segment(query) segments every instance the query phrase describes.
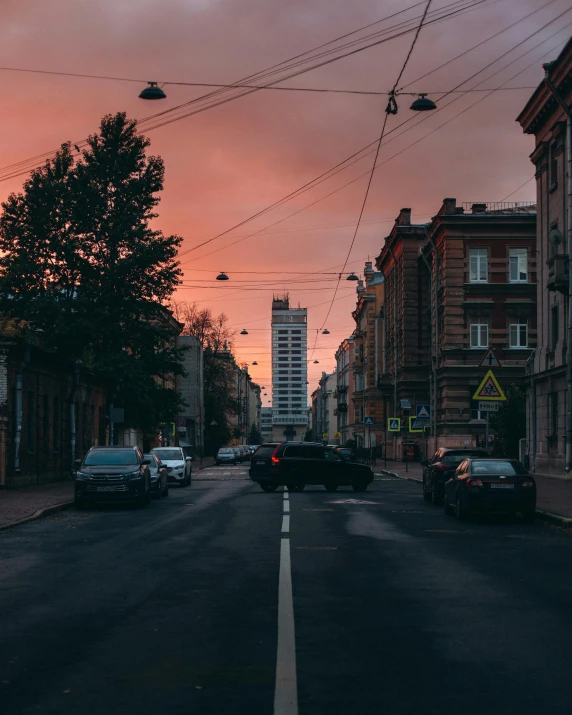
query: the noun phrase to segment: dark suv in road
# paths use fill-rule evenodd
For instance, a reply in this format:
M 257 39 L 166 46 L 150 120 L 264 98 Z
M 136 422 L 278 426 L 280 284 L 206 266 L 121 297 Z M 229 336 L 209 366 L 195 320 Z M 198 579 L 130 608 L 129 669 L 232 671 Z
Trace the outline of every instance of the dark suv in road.
M 74 480 L 75 484 L 74 494 L 76 507 L 83 508 L 89 503 L 100 502 L 132 502 L 142 507 L 149 503 L 151 490 L 150 481 L 149 459 L 145 459 L 139 447 L 94 447 L 89 450 L 83 460 L 76 460 L 77 469 Z
M 373 480 L 373 473 L 370 467 L 350 461 L 339 455 L 334 450 L 319 443 L 297 442 L 287 442 L 285 443 L 267 443 L 259 447 L 252 457 L 249 473 L 252 480 L 258 482 L 264 491 L 271 492 L 281 485 L 287 486 L 290 491 L 302 491 L 306 485 L 322 485 L 329 491 L 334 491 L 340 486 L 352 486 L 355 492 L 363 492 Z
M 457 468 L 462 461 L 470 457 L 488 457 L 486 450 L 477 448 L 439 448 L 435 453 L 431 460 L 423 460 L 420 464 L 424 467 L 423 474 L 423 496 L 426 501 L 430 501 L 435 505 L 440 504 L 444 498 L 445 488 L 445 483 L 454 475 Z

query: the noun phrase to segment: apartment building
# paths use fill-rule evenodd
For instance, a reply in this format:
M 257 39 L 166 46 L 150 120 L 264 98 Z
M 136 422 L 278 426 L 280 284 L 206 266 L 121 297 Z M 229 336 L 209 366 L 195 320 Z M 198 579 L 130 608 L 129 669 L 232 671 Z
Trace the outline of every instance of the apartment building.
M 273 426 L 272 441 L 289 441 L 303 439 L 308 425 L 307 398 L 307 308 L 291 308 L 288 295 L 273 299 L 271 324 L 272 342 L 272 395 L 273 411 L 272 416 Z

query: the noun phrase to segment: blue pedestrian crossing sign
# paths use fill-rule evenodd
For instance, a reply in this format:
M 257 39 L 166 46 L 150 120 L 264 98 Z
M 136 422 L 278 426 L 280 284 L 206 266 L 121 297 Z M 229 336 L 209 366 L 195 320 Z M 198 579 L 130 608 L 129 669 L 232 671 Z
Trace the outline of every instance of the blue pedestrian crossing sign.
M 431 409 L 430 405 L 424 404 L 417 404 L 416 407 L 416 417 L 419 419 L 430 419 L 431 413 Z
M 401 422 L 400 418 L 388 418 L 388 431 L 393 432 L 399 432 L 401 428 L 400 427 L 400 422 Z
M 364 425 L 369 426 L 373 426 L 375 423 L 374 417 L 370 416 L 365 416 L 364 419 Z

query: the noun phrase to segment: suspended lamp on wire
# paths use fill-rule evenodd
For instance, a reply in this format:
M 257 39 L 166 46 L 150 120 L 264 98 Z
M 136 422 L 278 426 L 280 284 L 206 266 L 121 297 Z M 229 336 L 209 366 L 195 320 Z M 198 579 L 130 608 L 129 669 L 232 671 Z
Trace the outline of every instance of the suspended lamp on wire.
M 242 335 L 247 335 L 248 333 L 249 332 L 245 329 L 244 329 L 239 333 Z
M 320 362 L 318 360 L 314 360 L 314 364 L 318 364 Z
M 152 100 L 165 99 L 166 95 L 162 89 L 158 87 L 157 82 L 148 82 L 149 86 L 142 90 L 140 94 L 139 93 L 139 98 L 147 100 Z
M 346 280 L 351 281 L 359 281 L 359 279 L 357 275 L 353 272 L 347 276 Z
M 223 281 L 229 280 L 229 277 L 224 272 L 220 272 L 218 276 L 217 274 L 216 280 Z
M 431 100 L 427 98 L 426 94 L 420 93 L 417 99 L 414 100 L 410 107 L 411 110 L 416 111 L 429 111 L 437 109 L 437 105 Z
M 259 364 L 255 361 L 253 361 L 252 365 L 255 366 Z
M 330 332 L 327 328 L 323 330 L 322 333 L 324 335 L 330 334 Z

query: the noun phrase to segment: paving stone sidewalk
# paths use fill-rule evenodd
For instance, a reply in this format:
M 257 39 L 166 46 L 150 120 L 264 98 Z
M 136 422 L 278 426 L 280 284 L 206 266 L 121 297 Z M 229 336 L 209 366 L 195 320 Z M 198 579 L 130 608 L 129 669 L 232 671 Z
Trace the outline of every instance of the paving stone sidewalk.
M 537 509 L 542 511 L 561 516 L 567 519 L 572 519 L 572 478 L 554 478 L 537 473 L 533 475 L 537 484 Z M 418 462 L 408 463 L 406 472 L 404 463 L 388 461 L 386 469 L 383 460 L 378 460 L 378 465 L 374 471 L 381 474 L 387 473 L 396 474 L 402 478 L 407 478 L 413 481 L 422 482 L 422 475 L 423 469 Z

